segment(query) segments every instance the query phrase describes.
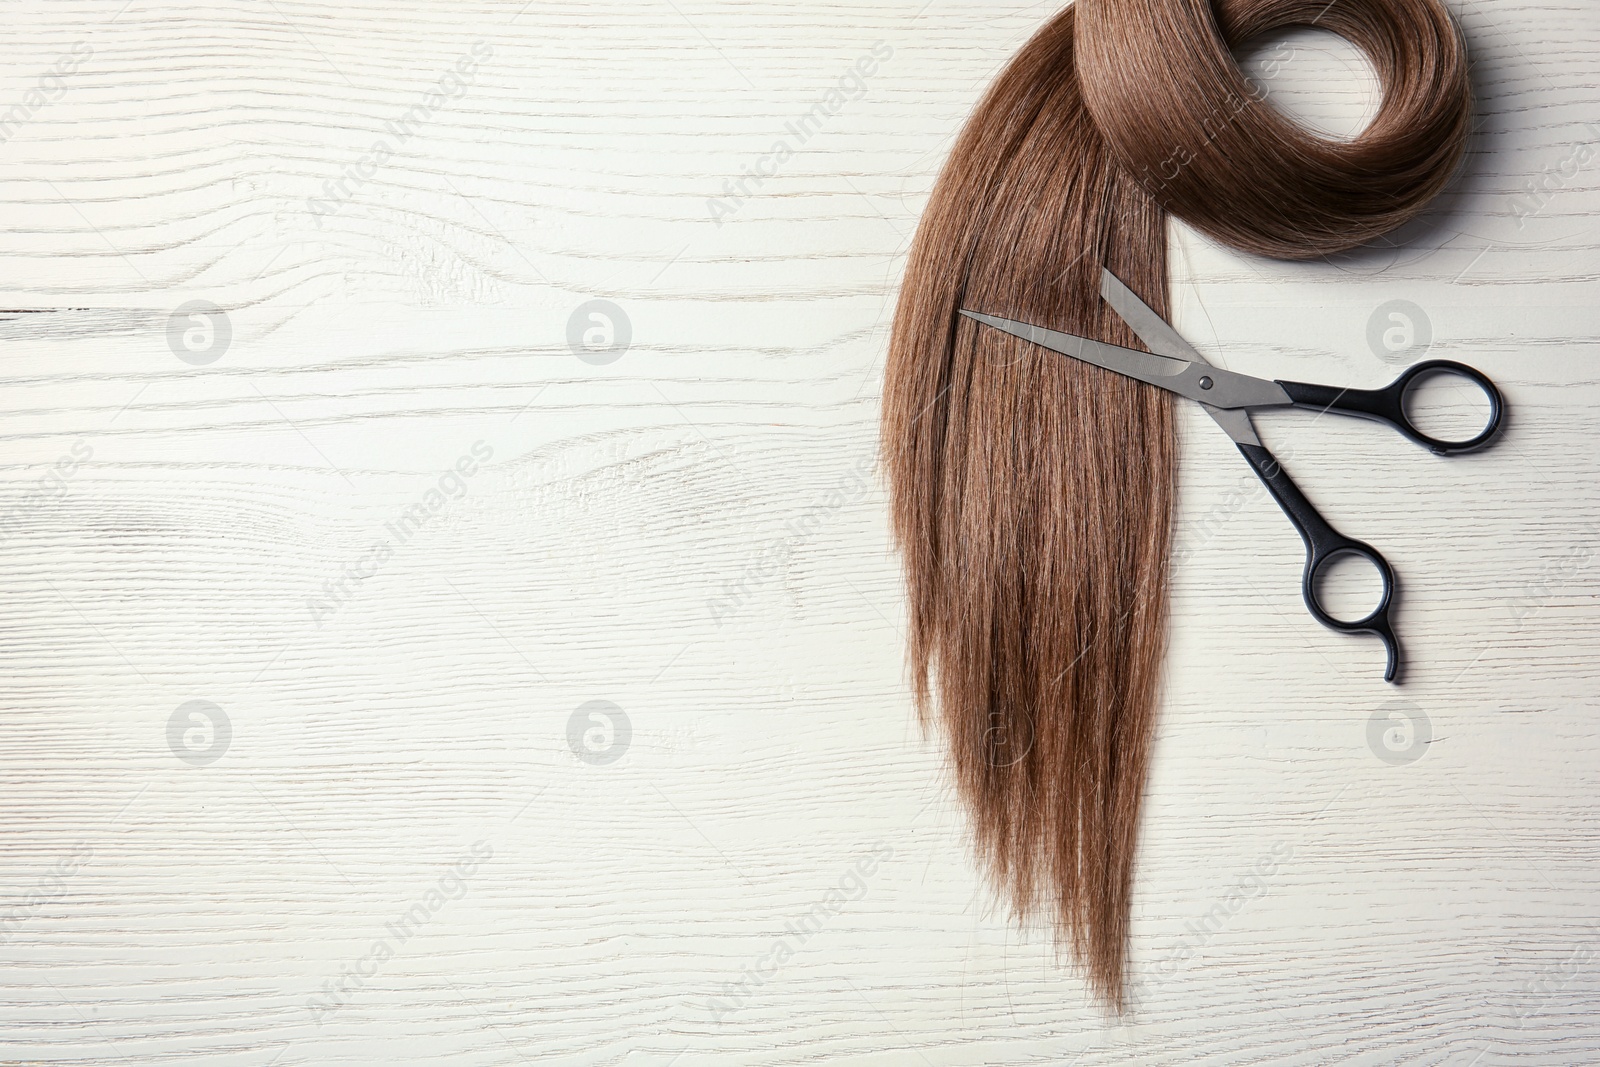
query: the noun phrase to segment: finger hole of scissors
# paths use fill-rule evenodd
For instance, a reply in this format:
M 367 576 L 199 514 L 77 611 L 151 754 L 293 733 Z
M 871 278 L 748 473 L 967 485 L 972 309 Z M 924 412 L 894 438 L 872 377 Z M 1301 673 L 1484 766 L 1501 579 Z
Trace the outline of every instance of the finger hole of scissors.
M 1339 623 L 1353 625 L 1369 622 L 1386 607 L 1386 592 L 1382 572 L 1375 560 L 1357 550 L 1346 550 L 1329 555 L 1318 563 L 1312 577 L 1312 591 L 1317 604 L 1326 615 Z
M 1413 431 L 1432 441 L 1448 445 L 1461 445 L 1475 440 L 1491 428 L 1495 405 L 1486 388 L 1474 378 L 1448 366 L 1425 366 L 1405 383 L 1400 399 L 1403 415 Z

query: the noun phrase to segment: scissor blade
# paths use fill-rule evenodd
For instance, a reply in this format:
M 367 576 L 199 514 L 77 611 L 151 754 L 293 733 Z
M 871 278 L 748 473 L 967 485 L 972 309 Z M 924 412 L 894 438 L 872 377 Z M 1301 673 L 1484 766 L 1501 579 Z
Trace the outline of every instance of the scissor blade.
M 1236 444 L 1249 444 L 1262 448 L 1262 443 L 1256 433 L 1248 409 L 1222 409 L 1209 404 L 1201 404 L 1207 413 Z
M 1101 295 L 1152 352 L 1165 356 L 1209 365 L 1209 361 L 1191 345 L 1165 320 L 1108 269 L 1103 267 Z
M 1247 419 L 1242 423 L 1237 419 L 1222 419 L 1219 410 L 1287 405 L 1293 403 L 1278 383 L 1217 369 L 1187 379 L 1197 385 L 1204 379 L 1211 383 L 1202 396 L 1185 390 L 1175 390 L 1203 403 L 1222 426 L 1237 442 L 1254 444 L 1254 434 Z M 1210 361 L 1181 336 L 1171 324 L 1154 310 L 1107 268 L 1102 267 L 1102 296 L 1151 351 L 1176 359 L 1184 359 L 1196 366 L 1211 367 Z
M 1228 409 L 1291 405 L 1292 401 L 1276 382 L 1262 380 L 1189 360 L 1144 352 L 1012 320 L 961 309 L 960 314 L 1051 350 L 1173 392 L 1211 407 Z
M 1181 373 L 1186 369 L 1187 363 L 1140 351 L 1044 328 L 1018 321 L 961 309 L 960 314 L 1051 350 L 1152 384 L 1163 384 L 1161 380 Z
M 1209 361 L 1191 345 L 1162 317 L 1109 270 L 1102 267 L 1102 296 L 1151 351 L 1209 366 Z M 1204 402 L 1202 407 L 1227 435 L 1238 444 L 1249 444 L 1262 447 L 1254 428 L 1248 409 L 1226 409 Z

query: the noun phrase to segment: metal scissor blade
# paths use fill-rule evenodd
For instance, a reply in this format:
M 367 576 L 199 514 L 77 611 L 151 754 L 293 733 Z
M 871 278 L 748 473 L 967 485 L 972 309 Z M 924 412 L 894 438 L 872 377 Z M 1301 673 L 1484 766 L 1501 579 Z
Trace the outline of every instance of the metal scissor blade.
M 1199 387 L 1196 392 L 1186 388 L 1173 389 L 1205 405 L 1230 436 L 1240 443 L 1255 443 L 1255 436 L 1248 419 L 1222 418 L 1218 409 L 1228 410 L 1291 405 L 1293 401 L 1276 382 L 1215 368 L 1202 372 L 1197 371 L 1179 384 Z M 1151 351 L 1175 359 L 1187 360 L 1194 367 L 1211 367 L 1210 361 L 1181 336 L 1171 324 L 1156 312 L 1107 268 L 1102 267 L 1102 297 Z
M 960 309 L 960 314 L 1051 350 L 1130 377 L 1169 388 L 1163 380 L 1184 372 L 1190 364 L 1164 357 L 1000 317 Z
M 1173 392 L 1206 405 L 1219 408 L 1244 408 L 1291 405 L 1292 401 L 1277 383 L 1235 373 L 1200 362 L 1131 349 L 1017 321 L 960 309 L 960 314 L 1051 350 Z
M 1107 302 L 1151 350 L 1175 358 L 1183 358 L 1195 363 L 1209 365 L 1209 361 L 1180 335 L 1176 330 L 1108 269 L 1102 268 L 1102 296 Z M 1201 406 L 1235 443 L 1262 446 L 1247 409 L 1225 409 L 1204 401 Z
M 1151 351 L 1161 355 L 1209 365 L 1209 361 L 1191 345 L 1161 316 L 1157 313 L 1108 269 L 1103 267 L 1101 295 Z
M 1215 407 L 1209 404 L 1201 404 L 1207 413 L 1236 444 L 1246 444 L 1262 447 L 1262 443 L 1255 431 L 1248 409 L 1224 409 Z

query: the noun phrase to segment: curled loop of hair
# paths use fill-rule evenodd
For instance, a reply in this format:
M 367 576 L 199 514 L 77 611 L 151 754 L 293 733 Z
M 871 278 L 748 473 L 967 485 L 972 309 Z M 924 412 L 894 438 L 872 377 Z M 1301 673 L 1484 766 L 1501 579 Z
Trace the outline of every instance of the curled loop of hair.
M 882 437 L 895 537 L 904 559 L 910 618 L 908 660 L 919 711 L 937 712 L 983 864 L 1017 916 L 1044 913 L 1105 1001 L 1121 1011 L 1132 873 L 1164 649 L 1168 560 L 1177 458 L 1171 405 L 1162 391 L 1046 351 L 957 315 L 962 306 L 1130 346 L 1139 342 L 1098 298 L 1100 267 L 1109 267 L 1160 312 L 1167 313 L 1167 212 L 1240 249 L 1294 260 L 1369 241 L 1414 217 L 1453 175 L 1471 123 L 1466 57 L 1458 32 L 1438 0 L 1082 0 L 1047 22 L 1001 72 L 955 144 L 917 231 L 897 307 L 886 374 Z M 1323 141 L 1264 104 L 1234 64 L 1229 50 L 1272 28 L 1311 23 L 1344 35 L 1371 56 L 1385 89 L 1373 124 L 1352 142 Z
M 1414 216 L 1450 181 L 1461 157 L 1472 118 L 1465 44 L 1447 11 L 1434 0 L 1098 0 L 1079 3 L 1077 74 L 1097 130 L 1120 167 L 1168 210 L 1199 230 L 1241 250 L 1286 259 L 1310 258 L 1354 247 L 1389 232 Z M 1271 107 L 1237 67 L 1229 51 L 1268 31 L 1294 25 L 1315 26 L 1341 35 L 1366 52 L 1385 90 L 1377 115 L 1362 134 L 1350 142 L 1323 140 Z

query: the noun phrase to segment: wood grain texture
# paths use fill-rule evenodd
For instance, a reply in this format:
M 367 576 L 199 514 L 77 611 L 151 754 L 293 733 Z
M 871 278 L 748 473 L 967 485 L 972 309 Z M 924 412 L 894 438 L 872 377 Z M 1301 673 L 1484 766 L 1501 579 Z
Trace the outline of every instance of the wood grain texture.
M 182 4 L 148 0 L 60 0 L 12 7 L 0 65 L 0 340 L 0 660 L 6 696 L 0 734 L 0 1064 L 274 1064 L 1574 1064 L 1600 1061 L 1600 698 L 1600 507 L 1594 444 L 1600 395 L 1600 91 L 1593 78 L 1600 12 L 1584 0 L 1454 0 L 1474 55 L 1480 123 L 1460 182 L 1394 243 L 1310 266 L 1255 261 L 1181 234 L 1176 278 L 1180 327 L 1234 370 L 1369 386 L 1421 354 L 1371 348 L 1368 322 L 1391 300 L 1420 308 L 1433 355 L 1473 362 L 1503 384 L 1513 410 L 1505 440 L 1486 453 L 1442 462 L 1371 426 L 1285 414 L 1260 419 L 1262 434 L 1334 523 L 1383 549 L 1401 576 L 1406 685 L 1385 687 L 1376 643 L 1322 631 L 1299 604 L 1300 543 L 1222 436 L 1187 411 L 1172 646 L 1137 882 L 1133 1015 L 1108 1022 L 1038 931 L 1011 928 L 976 877 L 937 741 L 918 732 L 902 674 L 903 602 L 874 463 L 882 349 L 905 248 L 952 136 L 996 70 L 1051 10 L 1050 5 L 495 2 Z M 1290 34 L 1270 91 L 1310 121 L 1357 122 L 1371 94 L 1337 46 Z M 194 299 L 223 308 L 233 339 L 214 363 L 185 363 L 171 345 L 173 312 Z M 595 298 L 624 310 L 632 345 L 603 366 L 574 355 L 568 320 Z M 632 731 L 618 760 L 596 763 L 592 700 L 621 708 Z M 1409 763 L 1374 738 L 1395 711 L 1427 727 Z M 843 83 L 845 101 L 801 142 L 787 128 Z M 232 736 L 212 763 L 220 715 L 168 725 L 193 700 L 218 708 Z M 893 52 L 856 90 L 847 73 L 881 41 Z M 752 168 L 773 172 L 732 206 L 726 192 Z

